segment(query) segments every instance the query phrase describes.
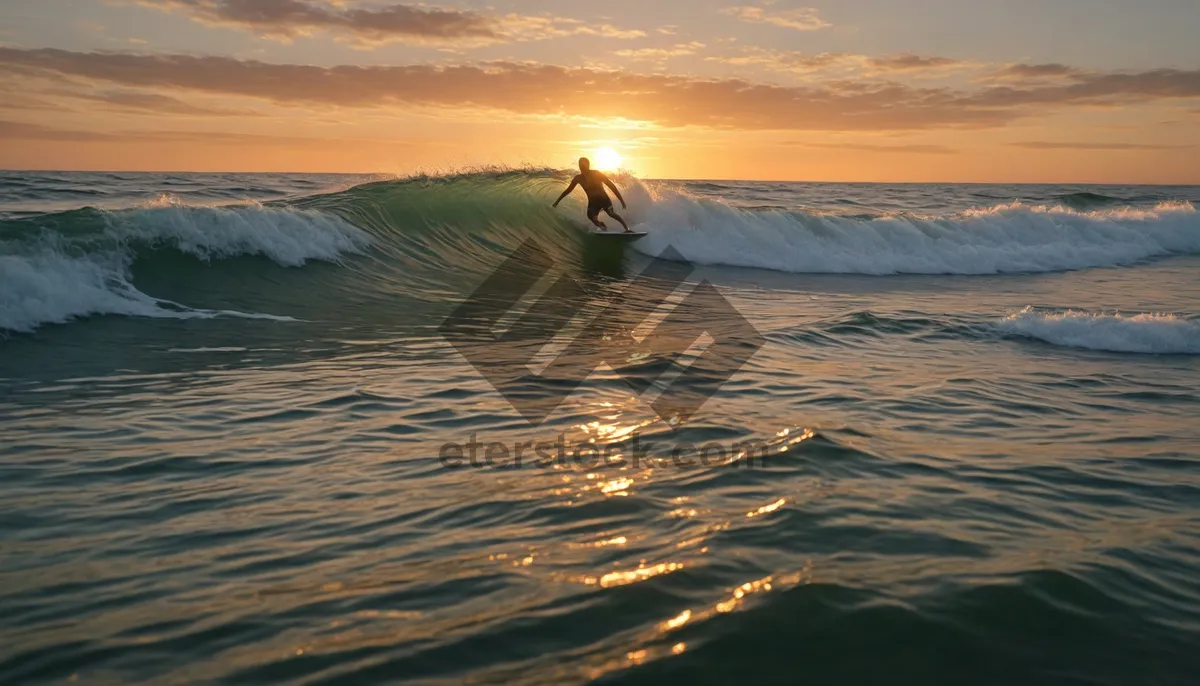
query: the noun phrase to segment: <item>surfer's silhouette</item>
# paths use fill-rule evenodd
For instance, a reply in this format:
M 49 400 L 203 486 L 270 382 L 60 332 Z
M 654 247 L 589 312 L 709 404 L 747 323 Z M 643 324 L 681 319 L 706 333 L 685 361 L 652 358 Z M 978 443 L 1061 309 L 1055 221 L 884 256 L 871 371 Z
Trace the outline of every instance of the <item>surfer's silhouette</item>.
M 579 162 L 580 174 L 575 176 L 568 187 L 553 204 L 555 208 L 562 199 L 571 193 L 577 185 L 582 186 L 588 198 L 587 217 L 593 224 L 602 229 L 607 230 L 607 226 L 598 219 L 599 212 L 603 211 L 620 223 L 628 234 L 632 232 L 625 220 L 614 211 L 612 201 L 604 190 L 604 186 L 608 186 L 615 194 L 620 201 L 623 209 L 628 208 L 620 192 L 614 184 L 601 172 L 590 169 L 590 161 L 585 157 L 580 157 Z

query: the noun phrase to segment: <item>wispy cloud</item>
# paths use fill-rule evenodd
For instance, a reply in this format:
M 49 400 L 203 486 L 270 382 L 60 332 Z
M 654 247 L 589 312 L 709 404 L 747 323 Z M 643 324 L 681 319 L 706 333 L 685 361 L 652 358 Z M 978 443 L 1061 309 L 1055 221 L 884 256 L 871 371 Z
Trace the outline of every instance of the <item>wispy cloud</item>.
M 64 108 L 59 104 L 39 97 L 30 97 L 29 95 L 18 93 L 13 93 L 0 100 L 0 109 L 4 110 L 19 111 L 60 111 Z
M 818 148 L 877 153 L 922 154 L 955 154 L 956 150 L 948 146 L 929 144 L 896 144 L 892 145 L 884 144 L 858 143 L 835 143 L 792 141 L 782 141 L 780 145 L 794 147 Z
M 773 8 L 775 2 L 770 1 L 757 5 L 741 5 L 728 7 L 720 10 L 722 14 L 732 16 L 744 22 L 757 23 L 766 23 L 787 28 L 804 31 L 814 31 L 829 27 L 833 25 L 821 18 L 819 10 L 811 7 L 777 10 Z
M 59 96 L 101 104 L 117 110 L 200 116 L 258 116 L 255 112 L 249 110 L 199 106 L 184 101 L 178 98 L 158 93 L 118 90 L 110 90 L 95 92 L 80 90 L 55 89 L 41 92 L 45 95 Z
M 26 140 L 89 143 L 202 143 L 212 145 L 257 145 L 316 146 L 343 145 L 349 142 L 396 145 L 413 145 L 411 141 L 392 139 L 382 140 L 286 136 L 269 134 L 205 131 L 153 130 L 122 130 L 102 131 L 59 128 L 25 122 L 0 120 L 0 140 Z
M 1138 150 L 1172 150 L 1193 147 L 1186 145 L 1168 145 L 1116 142 L 1112 143 L 1096 142 L 1067 142 L 1045 141 L 1024 141 L 1010 143 L 1009 146 L 1038 150 L 1075 150 L 1116 151 L 1127 150 L 1131 151 Z
M 961 67 L 969 64 L 965 62 L 950 58 L 934 56 L 924 56 L 912 53 L 905 53 L 897 55 L 873 58 L 867 58 L 865 62 L 867 66 L 879 71 L 911 72 L 916 71 L 935 71 Z
M 617 50 L 616 55 L 636 60 L 660 60 L 675 57 L 693 55 L 700 49 L 705 47 L 704 43 L 694 41 L 687 43 L 678 44 L 669 48 L 646 48 Z
M 740 66 L 759 66 L 774 71 L 807 74 L 823 71 L 857 72 L 868 76 L 899 73 L 915 76 L 922 75 L 936 75 L 955 69 L 977 66 L 973 63 L 944 57 L 926 56 L 910 53 L 879 57 L 872 57 L 860 54 L 830 52 L 813 54 L 796 51 L 772 50 L 755 47 L 746 47 L 739 54 L 707 57 L 705 60 Z
M 608 25 L 592 26 L 573 19 L 514 14 L 491 15 L 473 11 L 431 7 L 419 4 L 358 5 L 340 0 L 125 0 L 133 4 L 169 12 L 177 12 L 206 25 L 249 31 L 282 42 L 326 32 L 363 48 L 393 42 L 452 44 L 466 46 L 587 34 L 618 38 L 633 38 L 646 36 L 644 31 L 623 29 Z
M 707 61 L 716 62 L 738 66 L 760 66 L 775 71 L 799 73 L 804 74 L 833 69 L 852 70 L 861 69 L 868 60 L 865 56 L 846 53 L 835 53 L 831 52 L 812 54 L 795 51 L 772 50 L 756 47 L 747 47 L 737 54 L 731 55 L 721 55 L 706 57 Z
M 32 140 L 74 142 L 93 142 L 113 139 L 110 135 L 95 132 L 57 129 L 30 123 L 0 120 L 0 140 Z
M 860 131 L 993 127 L 1071 107 L 1200 101 L 1200 70 L 1165 69 L 1137 72 L 1081 74 L 1066 83 L 923 87 L 888 81 L 838 79 L 791 87 L 736 79 L 706 79 L 680 75 L 648 74 L 525 63 L 493 62 L 447 66 L 430 65 L 325 67 L 267 63 L 212 56 L 91 52 L 0 47 L 0 71 L 19 77 L 55 78 L 169 93 L 183 91 L 251 98 L 300 107 L 431 107 L 475 111 L 499 110 L 520 115 L 634 120 L 659 127 L 699 126 L 719 129 Z
M 1081 74 L 1081 70 L 1066 65 L 1055 63 L 1046 63 L 1042 64 L 1015 64 L 1007 65 L 997 70 L 993 76 L 1002 79 L 1033 79 L 1070 77 Z

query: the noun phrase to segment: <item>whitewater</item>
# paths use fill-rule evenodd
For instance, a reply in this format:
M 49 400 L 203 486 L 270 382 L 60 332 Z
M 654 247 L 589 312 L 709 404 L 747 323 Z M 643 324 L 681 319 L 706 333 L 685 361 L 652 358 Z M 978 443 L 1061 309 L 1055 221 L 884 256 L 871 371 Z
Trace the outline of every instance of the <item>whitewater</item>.
M 284 267 L 300 267 L 312 259 L 334 263 L 382 243 L 381 252 L 422 254 L 422 268 L 462 258 L 461 235 L 491 234 L 498 242 L 482 251 L 500 253 L 520 237 L 578 241 L 578 215 L 549 213 L 544 202 L 562 175 L 546 170 L 480 172 L 367 182 L 340 181 L 347 188 L 264 203 L 257 199 L 231 202 L 216 189 L 202 189 L 203 202 L 194 203 L 172 190 L 121 206 L 118 202 L 105 209 L 86 207 L 25 217 L 11 211 L 0 232 L 0 328 L 21 332 L 87 315 L 200 316 L 206 313 L 154 299 L 129 283 L 130 268 L 141 252 L 166 249 L 208 262 L 242 256 L 260 256 Z M 692 263 L 801 273 L 970 275 L 1049 272 L 1128 265 L 1159 257 L 1200 253 L 1200 215 L 1190 200 L 1168 199 L 1170 192 L 1138 196 L 1134 204 L 1096 193 L 1042 191 L 1040 201 L 1018 200 L 960 208 L 965 199 L 950 195 L 942 212 L 928 206 L 874 209 L 854 200 L 854 211 L 792 197 L 793 206 L 758 205 L 756 197 L 735 185 L 723 196 L 719 185 L 642 181 L 625 174 L 630 220 L 650 235 L 632 248 L 652 258 L 670 250 Z M 464 216 L 456 203 L 467 199 L 487 209 L 476 216 Z M 971 189 L 978 197 L 1003 191 Z M 473 255 L 484 264 L 495 255 Z M 778 202 L 765 187 L 760 193 Z
M 548 169 L 481 169 L 411 177 L 274 174 L 0 172 L 0 650 L 0 683 L 372 683 L 732 682 L 752 667 L 822 683 L 887 683 L 898 664 L 928 664 L 965 681 L 986 663 L 993 683 L 1143 683 L 1149 662 L 1162 683 L 1191 683 L 1200 665 L 1200 291 L 1200 186 L 862 184 L 614 178 L 629 205 L 622 213 L 649 236 L 631 244 L 587 236 L 582 195 L 551 208 L 572 172 Z M 489 281 L 509 256 L 532 244 L 540 250 L 539 276 L 502 322 L 470 320 L 486 345 L 474 365 L 446 335 L 445 321 L 487 283 L 507 297 L 518 281 Z M 664 255 L 689 274 L 683 283 L 650 280 L 665 302 L 641 326 L 572 349 L 593 313 L 619 297 Z M 613 458 L 540 467 L 449 466 L 446 447 L 478 443 L 491 451 L 560 440 Z M 576 295 L 554 308 L 553 339 L 506 337 L 510 320 L 545 311 L 532 302 L 565 283 Z M 685 423 L 665 421 L 654 405 L 671 385 L 709 398 Z M 695 293 L 718 294 L 726 305 L 659 329 Z M 569 349 L 596 363 L 583 380 L 544 372 Z M 555 400 L 562 388 L 572 391 L 543 422 L 531 425 L 513 403 Z M 503 366 L 513 387 L 502 394 L 481 371 Z M 648 343 L 637 355 L 607 347 L 625 334 Z M 733 359 L 737 368 L 714 389 L 712 366 Z M 739 445 L 764 446 L 764 455 L 747 460 Z

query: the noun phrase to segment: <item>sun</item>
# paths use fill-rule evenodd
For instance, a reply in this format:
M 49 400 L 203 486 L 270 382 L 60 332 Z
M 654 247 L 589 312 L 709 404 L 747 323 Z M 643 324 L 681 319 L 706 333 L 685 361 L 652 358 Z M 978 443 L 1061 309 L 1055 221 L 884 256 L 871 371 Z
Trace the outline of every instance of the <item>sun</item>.
M 598 170 L 605 171 L 616 171 L 622 168 L 622 159 L 619 153 L 610 147 L 600 147 L 595 152 L 595 166 Z

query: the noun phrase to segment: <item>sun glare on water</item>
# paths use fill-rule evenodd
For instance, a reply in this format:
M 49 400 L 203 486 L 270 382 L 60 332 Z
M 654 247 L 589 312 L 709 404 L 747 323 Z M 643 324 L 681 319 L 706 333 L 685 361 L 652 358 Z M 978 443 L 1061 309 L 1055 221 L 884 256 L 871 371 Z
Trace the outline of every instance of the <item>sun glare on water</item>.
M 622 159 L 619 153 L 610 147 L 601 147 L 596 150 L 594 156 L 594 167 L 599 170 L 604 171 L 616 171 L 622 168 Z

